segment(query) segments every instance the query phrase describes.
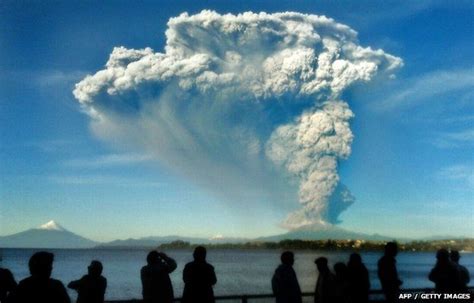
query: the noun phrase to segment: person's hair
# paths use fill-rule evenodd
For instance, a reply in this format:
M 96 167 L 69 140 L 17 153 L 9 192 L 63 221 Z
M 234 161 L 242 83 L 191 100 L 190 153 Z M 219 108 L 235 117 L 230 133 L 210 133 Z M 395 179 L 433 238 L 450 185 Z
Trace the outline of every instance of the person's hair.
M 459 251 L 455 250 L 452 250 L 450 254 L 450 259 L 455 262 L 458 262 L 460 258 L 460 254 Z
M 387 242 L 385 246 L 385 254 L 389 255 L 394 256 L 397 254 L 398 250 L 398 244 L 395 242 Z
M 349 262 L 348 264 L 351 265 L 361 264 L 362 263 L 362 259 L 360 255 L 361 254 L 355 253 L 353 253 L 350 255 Z
M 148 264 L 152 264 L 156 262 L 159 258 L 159 253 L 155 250 L 151 251 L 150 251 L 147 256 L 147 260 L 146 258 Z
M 347 270 L 347 265 L 342 262 L 337 262 L 334 266 L 335 273 L 336 272 L 343 272 Z
M 103 270 L 103 266 L 101 262 L 97 260 L 93 260 L 89 266 L 88 269 L 89 269 L 89 273 L 93 275 L 99 276 L 101 275 Z
M 205 261 L 207 253 L 206 248 L 202 246 L 197 246 L 194 250 L 193 255 L 194 259 L 198 261 Z
M 316 259 L 315 259 L 314 263 L 318 265 L 319 266 L 326 266 L 327 268 L 328 260 L 326 257 L 320 257 Z
M 284 251 L 281 255 L 280 259 L 283 264 L 291 265 L 294 261 L 294 256 L 293 252 L 289 251 Z
M 436 257 L 438 260 L 439 261 L 445 261 L 449 260 L 449 254 L 448 250 L 444 249 L 439 249 L 437 252 Z
M 54 254 L 44 251 L 34 253 L 30 258 L 28 264 L 31 275 L 36 276 L 45 276 L 49 277 L 51 275 L 53 260 L 54 262 Z

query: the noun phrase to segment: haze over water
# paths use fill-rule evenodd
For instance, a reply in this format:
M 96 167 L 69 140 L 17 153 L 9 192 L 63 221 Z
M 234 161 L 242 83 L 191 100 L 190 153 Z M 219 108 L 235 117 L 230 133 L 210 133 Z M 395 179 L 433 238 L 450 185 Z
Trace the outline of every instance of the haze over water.
M 145 261 L 148 250 L 51 250 L 55 255 L 53 277 L 60 280 L 65 284 L 84 275 L 91 260 L 96 259 L 102 261 L 104 268 L 104 276 L 109 280 L 105 299 L 124 299 L 141 298 L 141 285 L 139 272 Z M 218 281 L 214 289 L 216 295 L 260 294 L 271 293 L 271 286 L 270 281 L 275 269 L 279 263 L 280 251 L 258 250 L 253 251 L 245 250 L 209 250 L 208 255 L 208 260 L 215 268 Z M 434 287 L 427 277 L 435 262 L 435 252 L 400 252 L 397 258 L 397 262 L 399 274 L 404 283 L 402 288 L 417 288 Z M 336 262 L 347 262 L 350 252 L 334 252 L 296 251 L 295 256 L 295 268 L 303 292 L 313 292 L 317 277 L 314 259 L 319 256 L 324 256 L 328 257 L 331 269 Z M 2 267 L 10 268 L 18 281 L 28 276 L 28 259 L 35 250 L 27 249 L 4 249 L 2 253 L 3 257 Z M 171 275 L 176 298 L 180 297 L 183 289 L 182 272 L 185 264 L 192 260 L 192 250 L 169 250 L 165 252 L 177 261 L 179 267 Z M 362 252 L 362 258 L 369 271 L 371 283 L 371 289 L 380 289 L 380 285 L 376 274 L 377 262 L 382 252 Z M 474 274 L 474 253 L 464 253 L 461 258 L 460 263 L 467 267 L 470 272 Z M 72 299 L 77 296 L 73 291 L 68 291 Z

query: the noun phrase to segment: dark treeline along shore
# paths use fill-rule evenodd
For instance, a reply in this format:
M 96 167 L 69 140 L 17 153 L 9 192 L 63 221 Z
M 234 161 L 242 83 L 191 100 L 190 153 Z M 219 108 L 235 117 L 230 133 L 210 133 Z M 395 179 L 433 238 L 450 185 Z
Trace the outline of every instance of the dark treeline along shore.
M 338 262 L 331 268 L 325 256 L 319 256 L 314 260 L 315 272 L 317 279 L 312 295 L 315 303 L 365 303 L 370 302 L 371 285 L 368 270 L 360 254 L 354 251 L 346 262 Z M 54 254 L 46 251 L 34 252 L 28 263 L 30 276 L 17 283 L 10 269 L 0 267 L 0 303 L 71 303 L 70 298 L 62 281 L 52 278 Z M 142 286 L 143 303 L 171 303 L 176 300 L 170 275 L 179 265 L 170 255 L 158 250 L 152 250 L 148 254 L 139 274 Z M 468 269 L 459 262 L 461 257 L 457 250 L 441 248 L 436 253 L 436 264 L 425 277 L 434 283 L 436 293 L 447 295 L 454 299 L 472 302 L 469 286 L 470 276 Z M 193 253 L 193 261 L 187 263 L 182 272 L 184 288 L 180 301 L 186 303 L 216 303 L 213 287 L 219 282 L 214 267 L 206 261 L 207 251 L 204 246 L 196 246 Z M 285 250 L 280 257 L 281 261 L 270 278 L 275 303 L 302 303 L 303 296 L 296 272 L 293 267 L 295 259 L 293 251 Z M 396 258 L 399 248 L 396 242 L 388 242 L 383 245 L 383 253 L 377 263 L 377 273 L 385 300 L 387 303 L 398 302 L 403 293 L 403 282 L 398 273 Z M 77 280 L 71 281 L 66 286 L 78 292 L 77 303 L 104 303 L 107 286 L 107 278 L 102 276 L 103 266 L 100 260 L 92 260 L 88 268 L 88 273 Z M 174 245 L 188 245 L 184 241 Z M 300 242 L 283 242 L 296 244 Z
M 277 242 L 260 242 L 230 243 L 224 243 L 206 244 L 207 249 L 273 249 L 296 250 L 332 250 L 350 251 L 354 250 L 363 251 L 381 251 L 384 249 L 386 242 L 382 241 L 358 240 L 288 240 L 290 239 Z M 413 241 L 399 244 L 399 251 L 437 251 L 443 248 L 448 248 L 452 250 L 474 252 L 474 239 L 457 239 L 454 240 Z M 158 245 L 157 249 L 191 249 L 197 245 L 186 241 L 178 240 Z

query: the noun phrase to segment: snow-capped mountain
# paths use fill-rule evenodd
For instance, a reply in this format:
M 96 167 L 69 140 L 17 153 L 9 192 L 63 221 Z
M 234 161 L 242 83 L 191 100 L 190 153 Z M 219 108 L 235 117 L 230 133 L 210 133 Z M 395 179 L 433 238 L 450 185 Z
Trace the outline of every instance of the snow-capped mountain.
M 0 237 L 0 247 L 3 248 L 91 248 L 97 245 L 97 242 L 88 239 L 69 231 L 56 222 L 52 220 L 36 228 L 33 228 L 22 232 L 7 236 Z
M 38 229 L 47 230 L 65 231 L 67 231 L 66 229 L 59 224 L 53 220 L 50 220 L 50 221 L 38 227 Z

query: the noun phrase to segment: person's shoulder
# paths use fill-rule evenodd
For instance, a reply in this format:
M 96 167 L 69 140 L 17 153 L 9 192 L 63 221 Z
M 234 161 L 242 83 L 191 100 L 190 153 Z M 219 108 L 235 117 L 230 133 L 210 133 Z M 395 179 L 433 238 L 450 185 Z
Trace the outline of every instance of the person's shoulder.
M 102 275 L 98 277 L 97 276 L 96 281 L 98 281 L 98 283 L 105 284 L 107 283 L 107 279 L 103 276 Z
M 280 264 L 280 266 L 279 264 L 275 270 L 275 273 L 279 273 L 283 272 L 287 270 L 286 266 L 284 264 Z
M 456 270 L 460 268 L 460 266 L 463 266 L 454 262 L 450 262 L 449 265 L 450 269 L 451 268 L 457 269 Z
M 9 279 L 13 278 L 13 276 L 12 272 L 8 269 L 4 268 L 0 268 L 0 277 L 2 278 Z
M 282 270 L 287 268 L 288 267 L 284 264 L 280 264 L 277 266 L 277 270 L 278 269 Z
M 395 258 L 394 258 L 387 256 L 383 255 L 385 256 L 383 256 L 379 259 L 378 264 L 389 264 L 394 263 L 396 262 Z
M 64 284 L 59 280 L 51 278 L 50 280 L 49 278 L 49 283 L 55 287 L 59 287 L 64 288 Z
M 199 264 L 194 261 L 191 261 L 187 263 L 184 268 L 187 269 L 193 269 L 197 267 L 198 265 Z
M 19 288 L 20 287 L 23 287 L 28 285 L 32 283 L 33 282 L 32 277 L 28 277 L 23 279 L 18 283 Z
M 196 261 L 191 261 L 187 263 L 186 262 L 185 267 L 187 267 L 194 266 L 195 262 Z
M 462 271 L 464 271 L 468 272 L 468 271 L 467 267 L 463 266 L 464 265 L 459 265 L 459 269 Z
M 359 268 L 360 272 L 365 273 L 363 274 L 368 274 L 368 268 L 364 265 Z

